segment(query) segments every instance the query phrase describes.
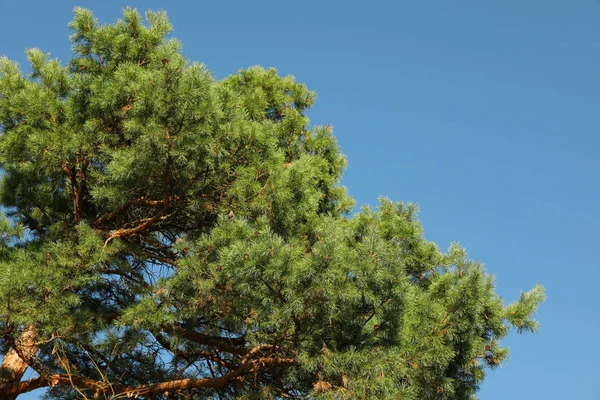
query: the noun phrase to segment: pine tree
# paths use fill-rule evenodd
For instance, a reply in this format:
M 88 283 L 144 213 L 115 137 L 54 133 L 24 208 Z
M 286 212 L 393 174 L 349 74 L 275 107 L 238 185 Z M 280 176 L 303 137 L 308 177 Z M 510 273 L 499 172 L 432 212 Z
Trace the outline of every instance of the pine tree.
M 33 72 L 25 76 L 16 63 L 0 58 L 0 165 L 3 171 L 0 195 L 0 351 L 4 354 L 0 374 L 0 399 L 9 399 L 46 386 L 48 399 L 102 398 L 193 399 L 321 398 L 326 399 L 473 399 L 487 369 L 498 367 L 508 356 L 500 341 L 513 326 L 520 332 L 537 330 L 532 316 L 545 295 L 539 285 L 507 307 L 495 292 L 493 278 L 457 244 L 444 253 L 424 238 L 415 205 L 381 200 L 378 209 L 365 208 L 352 215 L 353 202 L 339 182 L 345 162 L 329 126 L 310 128 L 305 114 L 316 95 L 291 77 L 280 77 L 274 69 L 248 68 L 218 82 L 201 64 L 190 62 L 181 55 L 179 42 L 169 37 L 171 27 L 164 12 L 147 12 L 144 19 L 136 10 L 127 8 L 116 24 L 100 25 L 89 10 L 76 8 L 72 28 L 73 56 L 67 66 L 36 49 L 26 50 Z M 35 371 L 34 377 L 23 378 L 27 368 Z

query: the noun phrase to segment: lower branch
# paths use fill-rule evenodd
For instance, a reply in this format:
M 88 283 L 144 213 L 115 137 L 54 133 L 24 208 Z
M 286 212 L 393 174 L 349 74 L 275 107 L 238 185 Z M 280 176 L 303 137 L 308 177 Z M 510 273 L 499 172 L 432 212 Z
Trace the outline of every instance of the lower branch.
M 133 387 L 102 382 L 75 375 L 57 374 L 45 377 L 40 377 L 17 383 L 7 388 L 3 394 L 9 398 L 41 388 L 50 386 L 63 385 L 71 386 L 81 390 L 93 390 L 96 395 L 110 395 L 114 397 L 121 395 L 129 397 L 144 396 L 160 394 L 167 392 L 178 392 L 191 389 L 214 388 L 223 388 L 235 382 L 243 381 L 244 377 L 275 366 L 290 366 L 296 362 L 293 358 L 267 357 L 253 360 L 243 363 L 236 369 L 220 377 L 196 379 L 184 379 L 153 383 Z

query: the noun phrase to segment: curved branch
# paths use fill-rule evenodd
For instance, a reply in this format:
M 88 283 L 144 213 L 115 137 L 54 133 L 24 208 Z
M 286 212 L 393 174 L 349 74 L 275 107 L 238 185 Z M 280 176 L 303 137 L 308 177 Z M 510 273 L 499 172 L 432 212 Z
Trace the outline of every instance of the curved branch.
M 190 379 L 183 379 L 147 384 L 133 387 L 103 382 L 75 375 L 57 374 L 46 377 L 40 377 L 17 383 L 6 389 L 2 396 L 15 396 L 48 386 L 65 385 L 72 386 L 81 390 L 94 390 L 96 395 L 109 394 L 113 396 L 122 395 L 129 397 L 160 394 L 171 391 L 177 392 L 183 390 L 209 388 L 223 388 L 237 381 L 242 381 L 245 376 L 276 366 L 289 366 L 295 363 L 294 358 L 266 357 L 243 363 L 236 369 L 220 377 L 214 378 Z

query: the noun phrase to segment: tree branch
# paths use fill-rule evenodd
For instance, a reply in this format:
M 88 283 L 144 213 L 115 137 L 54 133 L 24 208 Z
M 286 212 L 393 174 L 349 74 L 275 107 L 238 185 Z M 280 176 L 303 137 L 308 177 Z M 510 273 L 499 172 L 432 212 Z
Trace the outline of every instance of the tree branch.
M 130 207 L 135 206 L 141 206 L 156 207 L 165 205 L 165 199 L 157 200 L 151 200 L 143 198 L 137 198 L 129 201 L 113 210 L 113 211 L 103 215 L 94 221 L 93 226 L 98 229 L 101 229 L 103 225 L 109 221 L 114 219 L 120 215 L 124 211 Z M 169 198 L 169 202 L 176 202 L 182 200 L 184 196 L 178 195 L 180 196 L 173 196 Z
M 276 366 L 289 366 L 295 363 L 294 358 L 266 357 L 243 363 L 236 369 L 218 378 L 183 379 L 147 384 L 133 387 L 102 382 L 76 375 L 62 374 L 57 374 L 46 377 L 40 377 L 17 383 L 6 389 L 2 395 L 6 398 L 13 398 L 20 394 L 29 392 L 42 387 L 61 385 L 72 386 L 80 390 L 94 390 L 96 395 L 109 394 L 113 396 L 122 395 L 130 397 L 159 394 L 171 391 L 175 392 L 192 389 L 213 388 L 222 388 L 236 381 L 242 381 L 244 376 L 258 372 Z
M 217 351 L 222 351 L 233 354 L 243 356 L 249 352 L 244 346 L 246 342 L 243 337 L 235 338 L 229 338 L 218 336 L 214 336 L 201 333 L 180 327 L 163 326 L 162 331 L 194 342 L 198 344 L 210 346 L 216 348 Z
M 62 165 L 63 170 L 69 178 L 74 198 L 73 201 L 73 206 L 74 210 L 73 211 L 75 218 L 75 223 L 79 222 L 81 218 L 80 207 L 80 193 L 78 188 L 76 174 L 76 170 L 74 165 L 70 167 L 65 164 Z
M 9 340 L 11 347 L 9 351 L 4 355 L 2 363 L 0 367 L 0 399 L 12 399 L 16 397 L 2 394 L 4 388 L 20 381 L 28 367 L 31 359 L 33 359 L 39 348 L 37 341 L 37 330 L 32 326 L 28 326 L 23 332 L 20 338 L 16 340 Z

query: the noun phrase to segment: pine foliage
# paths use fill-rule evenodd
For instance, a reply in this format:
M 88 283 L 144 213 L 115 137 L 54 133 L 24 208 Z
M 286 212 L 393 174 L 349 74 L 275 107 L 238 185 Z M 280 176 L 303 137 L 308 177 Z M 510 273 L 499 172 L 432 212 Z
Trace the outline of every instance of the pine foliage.
M 0 221 L 0 343 L 5 355 L 0 387 L 7 399 L 43 386 L 49 399 L 142 397 L 155 399 L 256 398 L 381 399 L 473 399 L 486 371 L 504 363 L 508 351 L 499 343 L 513 326 L 520 332 L 538 329 L 533 316 L 544 295 L 539 285 L 508 306 L 496 295 L 493 278 L 456 243 L 445 254 L 423 236 L 415 205 L 381 199 L 377 210 L 366 208 L 352 215 L 353 202 L 339 182 L 346 163 L 329 126 L 311 128 L 305 115 L 316 95 L 292 77 L 280 77 L 275 70 L 252 66 L 218 82 L 203 65 L 186 60 L 164 13 L 147 12 L 144 19 L 135 9 L 127 8 L 117 23 L 101 26 L 89 10 L 77 8 L 71 25 L 73 56 L 66 66 L 35 48 L 26 51 L 33 72 L 25 76 L 15 62 L 0 58 L 0 165 L 3 171 L 0 198 L 4 214 Z M 12 350 L 37 376 L 25 380 L 7 364 Z

